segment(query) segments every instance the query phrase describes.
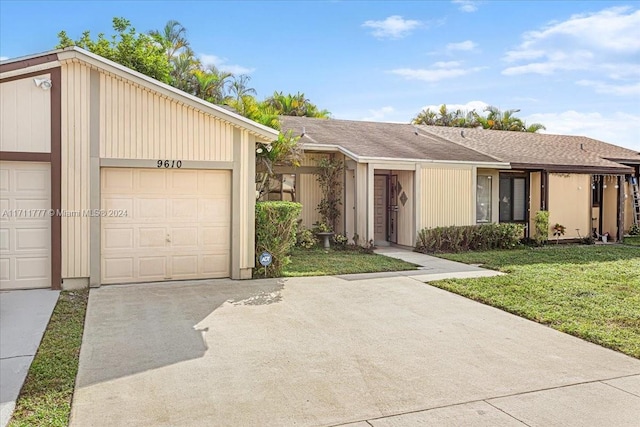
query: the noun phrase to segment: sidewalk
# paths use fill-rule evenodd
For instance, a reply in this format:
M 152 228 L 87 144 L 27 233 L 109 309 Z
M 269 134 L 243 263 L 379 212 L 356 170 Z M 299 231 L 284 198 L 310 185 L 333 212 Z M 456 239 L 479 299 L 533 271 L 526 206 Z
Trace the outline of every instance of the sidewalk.
M 0 427 L 6 426 L 10 420 L 18 396 L 59 296 L 59 292 L 46 289 L 6 291 L 0 292 Z

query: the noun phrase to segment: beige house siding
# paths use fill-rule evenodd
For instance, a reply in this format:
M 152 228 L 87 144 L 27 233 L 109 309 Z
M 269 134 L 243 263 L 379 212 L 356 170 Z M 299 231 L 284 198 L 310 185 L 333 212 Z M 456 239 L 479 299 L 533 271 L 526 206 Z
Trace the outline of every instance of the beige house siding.
M 208 161 L 232 161 L 233 153 L 232 135 L 233 129 L 232 125 L 170 98 L 107 73 L 100 73 L 100 154 L 101 158 L 172 159 Z
M 625 202 L 625 215 L 624 222 L 625 232 L 626 234 L 634 223 L 633 190 L 629 182 L 625 182 L 624 186 Z
M 417 230 L 438 226 L 465 225 L 475 224 L 474 212 L 475 196 L 473 166 L 462 166 L 434 167 L 430 165 L 421 167 L 421 194 L 418 196 L 421 200 L 420 216 L 418 220 Z
M 35 85 L 34 78 L 41 78 L 46 79 L 50 78 L 50 73 L 41 75 L 0 83 L 0 107 L 2 112 L 0 123 L 0 151 L 27 152 L 36 152 L 47 153 L 51 151 L 51 91 L 42 89 Z
M 90 193 L 89 160 L 90 156 L 89 141 L 90 124 L 89 115 L 90 108 L 89 101 L 90 68 L 78 62 L 70 62 L 63 65 L 62 70 L 62 121 L 61 125 L 62 143 L 62 152 L 61 203 L 62 209 L 68 212 L 79 213 L 90 208 L 89 201 Z M 62 278 L 68 278 L 89 277 L 90 235 L 89 229 L 90 218 L 86 215 L 63 217 L 61 221 L 62 231 Z
M 541 172 L 534 172 L 530 174 L 530 196 L 529 201 L 530 201 L 529 224 L 530 236 L 532 239 L 535 235 L 536 226 L 535 228 L 535 219 L 536 213 L 540 211 L 542 194 L 541 193 Z
M 566 227 L 565 235 L 560 238 L 565 239 L 571 239 L 588 236 L 591 231 L 591 207 L 590 203 L 591 191 L 590 175 L 586 174 L 567 174 L 549 173 L 549 212 L 550 216 L 549 220 L 550 226 L 549 238 L 554 239 L 551 229 L 557 222 Z

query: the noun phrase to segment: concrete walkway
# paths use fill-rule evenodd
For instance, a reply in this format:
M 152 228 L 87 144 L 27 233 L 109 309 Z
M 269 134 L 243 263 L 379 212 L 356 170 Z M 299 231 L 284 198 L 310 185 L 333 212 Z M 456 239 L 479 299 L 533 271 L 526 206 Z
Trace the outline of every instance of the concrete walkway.
M 14 409 L 16 401 L 52 313 L 59 296 L 59 291 L 39 289 L 34 290 L 4 291 L 0 292 L 0 426 L 5 427 L 10 419 Z
M 382 427 L 416 425 L 472 426 L 637 426 L 640 418 L 640 361 L 423 283 L 410 275 L 387 278 L 348 280 L 332 277 L 319 277 L 235 282 L 228 280 L 103 287 L 91 290 L 76 389 L 72 407 L 71 426 L 336 426 L 352 423 L 352 427 Z

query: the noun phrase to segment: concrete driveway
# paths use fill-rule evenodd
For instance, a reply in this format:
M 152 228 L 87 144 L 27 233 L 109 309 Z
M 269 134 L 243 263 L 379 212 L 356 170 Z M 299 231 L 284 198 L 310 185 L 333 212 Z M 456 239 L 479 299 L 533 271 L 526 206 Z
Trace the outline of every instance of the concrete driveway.
M 91 291 L 71 421 L 71 426 L 331 426 L 353 423 L 352 427 L 425 425 L 532 426 L 637 426 L 640 415 L 640 361 L 422 283 L 414 278 L 404 277 L 351 280 L 329 277 L 233 282 L 228 280 L 105 287 Z

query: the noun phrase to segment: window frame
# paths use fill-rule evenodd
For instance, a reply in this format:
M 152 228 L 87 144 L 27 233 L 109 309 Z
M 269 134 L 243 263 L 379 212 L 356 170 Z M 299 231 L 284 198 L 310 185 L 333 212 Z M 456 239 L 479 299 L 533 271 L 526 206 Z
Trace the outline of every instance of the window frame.
M 502 203 L 502 180 L 510 180 L 510 198 L 509 202 L 510 206 L 510 220 L 503 219 L 502 210 L 502 205 L 499 209 L 498 215 L 500 223 L 510 223 L 527 224 L 529 221 L 530 205 L 529 207 L 530 189 L 530 182 L 529 175 L 525 173 L 500 173 L 499 178 L 499 187 L 498 196 L 500 199 L 499 203 Z M 524 199 L 523 197 L 524 205 L 524 218 L 521 220 L 514 220 L 514 191 L 515 187 L 514 182 L 518 179 L 524 180 Z

